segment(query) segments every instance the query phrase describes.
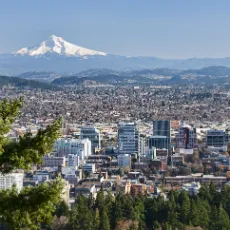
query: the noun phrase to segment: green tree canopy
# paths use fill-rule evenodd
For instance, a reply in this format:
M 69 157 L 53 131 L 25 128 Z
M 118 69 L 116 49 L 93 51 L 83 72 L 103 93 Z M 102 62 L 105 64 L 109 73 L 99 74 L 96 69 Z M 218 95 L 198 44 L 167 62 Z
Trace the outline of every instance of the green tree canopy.
M 21 136 L 17 142 L 13 142 L 12 140 L 8 139 L 7 134 L 11 129 L 12 125 L 20 114 L 20 110 L 23 105 L 23 101 L 21 98 L 18 100 L 11 100 L 5 99 L 0 102 L 0 173 L 3 174 L 9 173 L 15 169 L 30 169 L 31 166 L 35 164 L 40 164 L 43 156 L 47 153 L 52 150 L 55 141 L 60 134 L 61 118 L 43 130 L 38 131 L 37 135 L 33 136 L 31 133 L 27 133 L 23 136 Z M 61 201 L 61 192 L 63 188 L 63 183 L 59 178 L 58 180 L 42 184 L 36 187 L 25 187 L 20 192 L 15 188 L 4 190 L 0 190 L 0 224 L 4 223 L 7 225 L 7 229 L 40 229 L 40 225 L 43 223 L 49 223 L 52 219 L 52 215 L 55 210 L 56 206 Z

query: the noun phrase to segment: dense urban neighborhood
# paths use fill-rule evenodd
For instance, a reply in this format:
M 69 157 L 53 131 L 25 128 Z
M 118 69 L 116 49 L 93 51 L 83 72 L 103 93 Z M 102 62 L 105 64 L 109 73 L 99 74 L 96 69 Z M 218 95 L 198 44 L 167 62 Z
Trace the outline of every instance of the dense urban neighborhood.
M 216 219 L 221 215 L 230 215 L 227 202 L 220 207 L 222 201 L 217 198 L 221 192 L 230 195 L 230 149 L 230 122 L 229 117 L 230 93 L 229 88 L 225 85 L 106 85 L 93 82 L 85 82 L 84 84 L 51 88 L 38 88 L 33 85 L 19 86 L 8 84 L 1 87 L 0 94 L 0 116 L 4 122 L 4 109 L 8 104 L 20 99 L 21 103 L 19 116 L 12 124 L 5 136 L 15 144 L 20 143 L 29 134 L 32 139 L 40 135 L 46 135 L 47 130 L 60 118 L 59 135 L 51 141 L 52 145 L 41 155 L 41 162 L 30 158 L 28 168 L 21 162 L 18 166 L 13 158 L 11 161 L 16 165 L 8 169 L 8 164 L 4 163 L 4 153 L 0 159 L 3 164 L 0 176 L 0 189 L 11 189 L 15 184 L 18 192 L 23 191 L 27 188 L 44 186 L 57 180 L 64 182 L 62 189 L 62 203 L 56 207 L 55 213 L 51 212 L 55 217 L 49 228 L 54 229 L 174 229 L 189 229 L 193 226 L 199 229 L 219 229 L 216 224 L 211 224 L 212 212 L 203 207 L 213 208 L 213 198 L 218 200 L 216 207 Z M 199 212 L 206 210 L 207 220 L 199 219 Z M 197 215 L 197 220 L 189 219 L 191 215 Z M 82 224 L 77 222 L 80 217 L 85 218 Z M 41 220 L 38 225 L 46 229 L 43 225 Z M 172 216 L 173 212 L 178 212 L 178 216 Z M 212 200 L 205 196 L 210 193 Z M 88 202 L 92 202 L 92 206 L 87 206 Z M 225 199 L 229 202 L 229 198 L 220 196 Z M 199 199 L 203 200 L 203 204 L 199 203 Z M 197 208 L 191 209 L 190 204 Z M 230 226 L 227 220 L 225 226 Z M 6 217 L 6 224 L 10 217 Z M 197 213 L 191 213 L 195 209 Z M 148 215 L 154 215 L 153 219 Z M 117 213 L 114 217 L 112 213 Z

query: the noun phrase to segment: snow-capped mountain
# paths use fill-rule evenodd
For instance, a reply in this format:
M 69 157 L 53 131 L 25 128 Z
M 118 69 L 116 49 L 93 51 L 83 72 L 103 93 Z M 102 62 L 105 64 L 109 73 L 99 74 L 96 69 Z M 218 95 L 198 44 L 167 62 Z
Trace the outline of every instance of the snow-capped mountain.
M 64 40 L 63 38 L 53 35 L 47 40 L 42 42 L 39 47 L 29 48 L 25 47 L 16 51 L 17 52 L 13 52 L 13 54 L 18 55 L 40 56 L 49 53 L 55 53 L 60 55 L 71 56 L 85 56 L 100 55 L 104 56 L 108 55 L 106 53 L 93 50 L 89 49 L 79 46 L 75 45 Z
M 31 48 L 26 47 L 8 54 L 0 54 L 0 75 L 18 75 L 24 72 L 32 72 L 36 71 L 41 72 L 54 72 L 60 74 L 65 74 L 69 75 L 82 71 L 93 69 L 103 68 L 122 71 L 125 70 L 135 70 L 159 68 L 182 69 L 198 69 L 211 66 L 221 66 L 230 67 L 230 58 L 201 58 L 179 59 L 180 60 L 172 59 L 163 59 L 155 57 L 135 57 L 116 55 L 97 51 L 75 45 L 64 40 L 63 38 L 52 35 L 49 39 L 43 42 L 39 45 Z

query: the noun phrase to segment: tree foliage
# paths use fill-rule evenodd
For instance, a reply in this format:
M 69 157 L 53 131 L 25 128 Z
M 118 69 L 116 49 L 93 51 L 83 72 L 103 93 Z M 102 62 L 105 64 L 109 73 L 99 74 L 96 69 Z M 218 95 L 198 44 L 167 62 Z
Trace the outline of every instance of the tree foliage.
M 19 115 L 19 111 L 23 104 L 22 99 L 13 101 L 9 101 L 5 98 L 0 104 L 0 160 L 0 172 L 4 173 L 8 173 L 14 169 L 30 169 L 32 164 L 40 164 L 43 156 L 48 152 L 52 150 L 54 143 L 54 141 L 58 138 L 61 124 L 61 119 L 58 120 L 44 130 L 40 129 L 35 137 L 31 133 L 27 133 L 23 136 L 19 136 L 19 141 L 15 142 L 9 140 L 6 136 L 10 129 L 12 124 Z
M 51 151 L 55 140 L 58 138 L 61 124 L 61 119 L 57 120 L 54 124 L 47 127 L 46 129 L 38 131 L 37 135 L 33 136 L 31 133 L 27 133 L 16 142 L 8 139 L 7 134 L 10 130 L 12 125 L 20 114 L 20 110 L 23 105 L 23 101 L 21 98 L 18 100 L 9 100 L 5 99 L 0 102 L 0 173 L 3 174 L 9 173 L 15 169 L 30 169 L 31 165 L 41 163 L 41 159 L 47 152 Z M 64 186 L 60 178 L 55 181 L 41 184 L 36 187 L 25 187 L 19 192 L 17 188 L 13 187 L 12 189 L 0 190 L 0 224 L 6 225 L 8 229 L 40 229 L 41 224 L 52 222 L 53 214 L 57 205 L 61 199 L 61 192 Z
M 126 230 L 135 229 L 142 230 L 146 229 L 169 230 L 178 230 L 191 229 L 207 230 L 230 229 L 229 212 L 228 214 L 230 199 L 230 188 L 226 186 L 221 192 L 218 192 L 214 185 L 210 184 L 202 187 L 200 194 L 191 196 L 185 191 L 171 191 L 166 200 L 161 196 L 150 198 L 144 195 L 135 197 L 118 193 L 114 198 L 111 194 L 100 191 L 95 201 L 92 197 L 86 198 L 82 196 L 78 197 L 73 210 L 71 213 L 75 213 L 78 208 L 78 215 L 72 215 L 71 222 L 75 227 L 68 226 L 68 229 L 80 229 L 84 230 L 89 229 L 100 230 L 105 229 Z M 79 200 L 84 200 L 79 207 Z M 207 195 L 205 198 L 203 191 L 206 191 Z M 82 214 L 80 216 L 80 210 L 82 210 Z

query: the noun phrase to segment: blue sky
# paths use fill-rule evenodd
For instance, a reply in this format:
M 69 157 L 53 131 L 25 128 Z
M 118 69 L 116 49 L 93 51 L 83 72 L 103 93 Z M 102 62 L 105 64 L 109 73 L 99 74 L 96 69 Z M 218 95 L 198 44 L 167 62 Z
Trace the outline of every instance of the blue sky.
M 73 43 L 90 48 L 101 51 L 123 55 L 138 56 L 152 56 L 168 58 L 209 57 L 223 57 L 230 56 L 230 0 L 222 0 L 138 0 L 58 0 L 0 0 L 0 53 L 4 53 L 13 51 L 25 46 L 32 46 L 40 44 L 41 41 L 47 40 L 50 35 L 54 34 L 60 36 Z

